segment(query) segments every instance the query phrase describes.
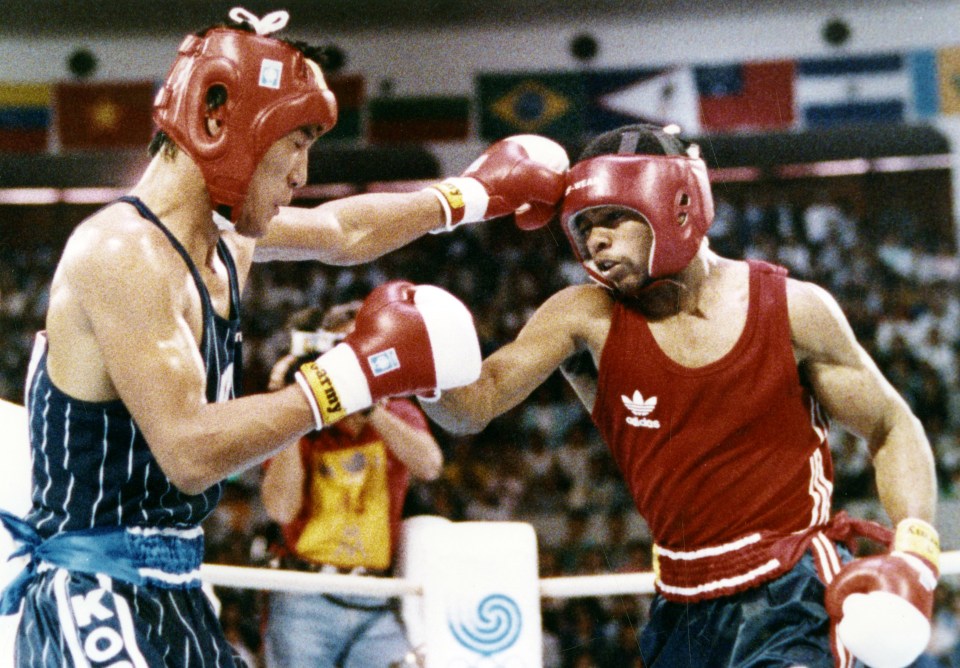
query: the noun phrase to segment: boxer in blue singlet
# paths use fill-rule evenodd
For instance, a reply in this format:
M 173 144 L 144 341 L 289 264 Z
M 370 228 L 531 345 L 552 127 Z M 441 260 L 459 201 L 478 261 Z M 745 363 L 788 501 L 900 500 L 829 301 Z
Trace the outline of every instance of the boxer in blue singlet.
M 127 197 L 92 214 L 72 230 L 50 285 L 48 312 L 26 389 L 33 468 L 32 508 L 25 519 L 0 510 L 0 524 L 13 535 L 28 565 L 0 597 L 0 615 L 22 611 L 15 657 L 18 668 L 42 666 L 235 666 L 236 661 L 198 582 L 204 540 L 197 525 L 217 504 L 223 479 L 268 459 L 305 434 L 388 397 L 425 394 L 471 382 L 479 372 L 479 346 L 469 313 L 451 294 L 398 282 L 375 292 L 377 301 L 357 313 L 358 330 L 339 346 L 301 368 L 297 383 L 276 391 L 234 398 L 239 367 L 238 298 L 254 261 L 318 261 L 347 265 L 370 261 L 423 235 L 520 211 L 525 220 L 549 221 L 562 194 L 567 159 L 562 147 L 543 138 L 496 143 L 469 176 L 411 192 L 361 194 L 307 208 L 289 206 L 297 189 L 306 183 L 310 146 L 336 123 L 337 106 L 320 69 L 323 50 L 275 37 L 289 17 L 281 10 L 260 18 L 236 7 L 229 14 L 240 26 L 218 26 L 186 37 L 154 102 L 153 119 L 159 129 L 150 145 L 151 162 Z M 371 369 L 388 351 L 396 365 Z
M 20 580 L 26 590 L 11 587 L 11 595 L 24 595 L 24 619 L 17 637 L 19 662 L 32 666 L 61 666 L 65 655 L 73 664 L 151 666 L 167 665 L 170 656 L 183 657 L 183 665 L 200 664 L 219 667 L 234 666 L 232 652 L 219 633 L 219 621 L 200 588 L 199 568 L 203 552 L 201 521 L 213 510 L 221 495 L 220 482 L 195 495 L 184 494 L 172 484 L 158 464 L 126 406 L 119 400 L 96 402 L 78 400 L 61 391 L 50 378 L 46 366 L 46 336 L 37 336 L 34 368 L 26 389 L 31 442 L 36 444 L 32 463 L 33 505 L 19 531 L 28 533 L 48 559 L 35 558 Z M 199 272 L 182 245 L 138 198 L 121 198 L 166 235 L 191 272 L 202 304 L 203 331 L 199 349 L 206 371 L 206 395 L 209 402 L 233 398 L 241 370 L 239 330 L 239 291 L 236 269 L 230 252 L 222 241 L 216 249 L 227 270 L 230 296 L 229 318 L 217 314 Z M 124 561 L 124 545 L 134 545 L 134 559 Z M 118 554 L 105 547 L 115 543 Z M 60 626 L 62 633 L 49 632 Z

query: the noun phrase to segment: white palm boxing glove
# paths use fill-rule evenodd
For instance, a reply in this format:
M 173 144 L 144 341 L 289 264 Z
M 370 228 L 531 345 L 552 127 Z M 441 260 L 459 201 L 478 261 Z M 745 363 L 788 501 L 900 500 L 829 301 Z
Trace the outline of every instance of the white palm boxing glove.
M 825 601 L 828 613 L 837 623 L 837 633 L 841 642 L 856 658 L 872 668 L 901 668 L 910 664 L 924 651 L 930 641 L 934 591 L 937 583 L 940 548 L 936 530 L 926 522 L 916 519 L 905 519 L 898 524 L 892 551 L 888 554 L 857 559 L 844 566 L 827 587 Z
M 358 310 L 353 331 L 339 344 L 315 360 L 301 366 L 295 377 L 312 408 L 318 430 L 350 414 L 363 410 L 384 397 L 429 394 L 471 383 L 480 376 L 481 354 L 472 316 L 461 301 L 448 292 L 436 286 L 414 284 L 404 281 L 391 281 L 374 289 Z
M 515 213 L 515 222 L 522 229 L 534 229 L 547 224 L 558 211 L 566 186 L 565 177 L 570 163 L 565 149 L 561 145 L 545 137 L 527 134 L 511 136 L 494 143 L 459 177 L 449 178 L 428 188 L 440 201 L 445 213 L 445 225 L 437 232 L 448 231 L 461 224 L 478 222 Z

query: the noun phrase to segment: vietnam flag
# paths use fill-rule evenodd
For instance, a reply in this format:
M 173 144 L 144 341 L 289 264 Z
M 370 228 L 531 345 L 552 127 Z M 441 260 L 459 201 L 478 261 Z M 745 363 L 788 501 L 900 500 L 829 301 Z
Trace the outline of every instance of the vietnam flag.
M 704 131 L 727 132 L 742 130 L 762 130 L 785 129 L 793 126 L 795 121 L 794 98 L 795 63 L 791 61 L 767 61 L 715 66 L 695 67 L 695 78 L 699 99 L 701 125 Z
M 152 119 L 152 107 L 156 84 L 152 81 L 97 83 L 65 82 L 56 85 L 55 102 L 58 133 L 61 147 L 68 150 L 82 149 L 146 148 L 154 131 Z

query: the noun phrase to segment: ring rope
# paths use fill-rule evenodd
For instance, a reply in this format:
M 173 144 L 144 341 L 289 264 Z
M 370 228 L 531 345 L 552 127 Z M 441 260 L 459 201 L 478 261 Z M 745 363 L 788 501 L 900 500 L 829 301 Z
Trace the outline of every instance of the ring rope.
M 201 576 L 208 584 L 225 587 L 308 593 L 326 593 L 389 597 L 423 594 L 422 584 L 407 579 L 354 575 L 318 573 L 213 564 L 202 564 Z M 648 595 L 654 593 L 654 574 L 650 572 L 551 577 L 540 579 L 540 593 L 543 598 L 572 598 L 617 595 Z M 960 551 L 943 552 L 940 559 L 941 576 L 960 575 Z

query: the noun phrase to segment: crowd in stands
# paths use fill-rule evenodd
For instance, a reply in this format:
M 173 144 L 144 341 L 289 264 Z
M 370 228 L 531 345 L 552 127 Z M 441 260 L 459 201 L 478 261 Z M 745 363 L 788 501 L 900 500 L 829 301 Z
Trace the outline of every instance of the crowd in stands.
M 723 256 L 763 259 L 789 267 L 792 276 L 817 282 L 836 296 L 857 336 L 922 421 L 934 447 L 943 498 L 953 498 L 960 490 L 960 266 L 952 234 L 922 234 L 907 205 L 869 220 L 858 217 L 841 198 L 816 197 L 801 203 L 773 194 L 727 197 L 718 191 L 716 220 L 710 232 L 711 245 Z M 614 463 L 573 394 L 556 375 L 531 397 L 476 436 L 456 437 L 434 428 L 445 454 L 444 475 L 436 482 L 414 484 L 408 500 L 407 514 L 435 514 L 454 520 L 528 520 L 538 529 L 542 576 L 639 571 L 650 569 L 650 542 Z M 310 263 L 274 263 L 254 268 L 244 295 L 245 391 L 263 391 L 269 369 L 289 342 L 282 323 L 297 308 L 365 296 L 374 285 L 395 278 L 443 286 L 461 298 L 473 311 L 485 354 L 511 340 L 536 307 L 562 286 L 587 280 L 557 227 L 522 233 L 503 220 L 424 239 L 366 266 L 339 268 Z M 635 634 L 644 626 L 646 597 L 620 596 L 606 599 L 544 600 L 545 667 L 579 668 L 640 666 Z M 21 403 L 24 377 L 34 332 L 41 328 L 51 273 L 59 248 L 0 249 L 0 397 Z M 222 504 L 207 523 L 208 562 L 269 565 L 278 530 L 267 519 L 258 496 L 259 471 L 251 470 L 230 481 Z M 864 442 L 838 429 L 831 434 L 836 476 L 835 506 L 841 508 L 876 496 Z M 262 596 L 258 592 L 221 589 L 222 617 L 232 640 L 256 658 L 260 642 Z M 941 587 L 935 632 L 924 666 L 960 666 L 960 593 L 948 578 Z

